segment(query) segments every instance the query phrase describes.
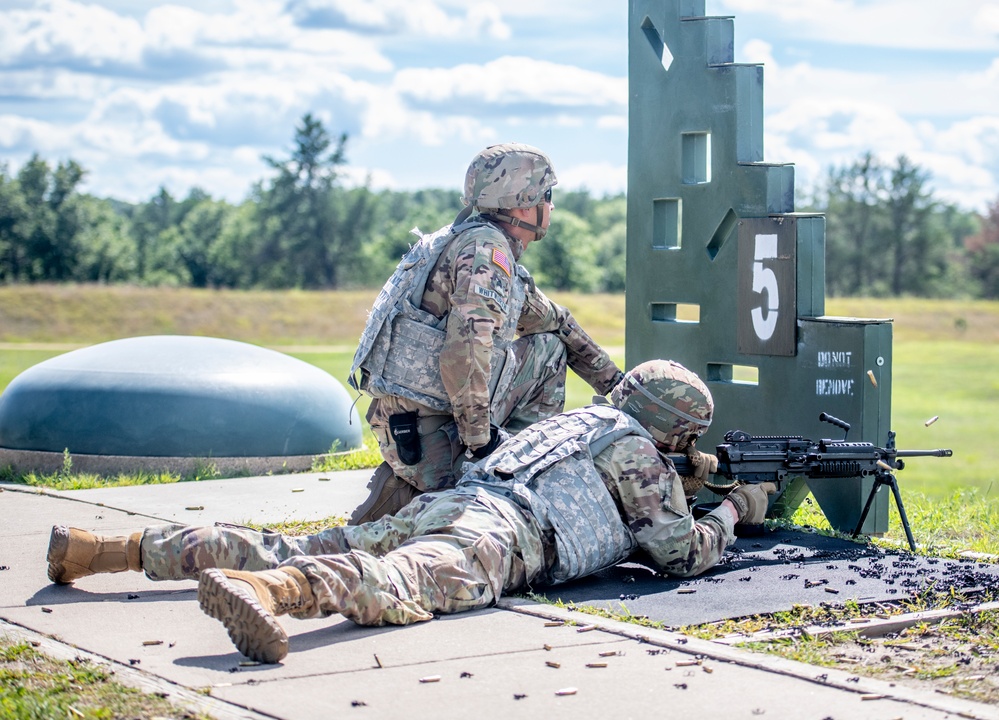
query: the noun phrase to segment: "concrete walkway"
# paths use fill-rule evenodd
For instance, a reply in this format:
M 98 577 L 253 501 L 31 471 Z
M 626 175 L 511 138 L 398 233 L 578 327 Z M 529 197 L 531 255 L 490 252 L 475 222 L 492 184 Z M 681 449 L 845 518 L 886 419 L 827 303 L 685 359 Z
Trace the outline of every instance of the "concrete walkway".
M 346 515 L 364 498 L 368 471 L 331 474 L 305 474 L 112 489 L 56 492 L 0 484 L 0 634 L 31 639 L 56 658 L 88 657 L 113 665 L 118 680 L 167 695 L 174 702 L 223 718 L 401 718 L 427 720 L 473 714 L 478 718 L 573 718 L 578 720 L 665 717 L 836 719 L 999 718 L 999 708 L 737 650 L 725 646 L 508 597 L 497 608 L 451 616 L 408 627 L 364 628 L 338 617 L 305 621 L 281 618 L 291 637 L 290 652 L 281 665 L 253 665 L 237 652 L 220 624 L 198 610 L 194 581 L 153 583 L 138 573 L 93 576 L 66 587 L 48 583 L 44 558 L 51 524 L 66 524 L 115 535 L 163 521 L 197 524 L 252 521 L 262 523 Z

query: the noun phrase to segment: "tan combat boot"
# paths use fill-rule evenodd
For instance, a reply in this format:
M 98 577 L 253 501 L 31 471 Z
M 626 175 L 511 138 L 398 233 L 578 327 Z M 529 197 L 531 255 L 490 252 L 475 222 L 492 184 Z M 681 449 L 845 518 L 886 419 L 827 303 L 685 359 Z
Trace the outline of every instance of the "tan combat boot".
M 48 567 L 47 576 L 53 583 L 68 584 L 77 579 L 98 573 L 114 573 L 128 570 L 141 571 L 140 544 L 142 535 L 141 531 L 125 536 L 99 536 L 84 530 L 58 525 L 52 528 L 47 555 Z
M 389 464 L 383 461 L 375 470 L 367 486 L 370 493 L 368 498 L 354 511 L 347 524 L 356 526 L 368 522 L 372 522 L 386 515 L 394 515 L 420 493 L 416 488 L 395 475 L 394 471 Z
M 198 598 L 201 609 L 210 616 L 222 622 L 239 651 L 251 659 L 265 663 L 276 663 L 286 656 L 288 651 L 288 636 L 274 617 L 296 610 L 308 611 L 314 604 L 314 596 L 305 576 L 298 568 L 285 567 L 257 572 L 248 572 L 215 568 L 202 571 L 199 578 Z

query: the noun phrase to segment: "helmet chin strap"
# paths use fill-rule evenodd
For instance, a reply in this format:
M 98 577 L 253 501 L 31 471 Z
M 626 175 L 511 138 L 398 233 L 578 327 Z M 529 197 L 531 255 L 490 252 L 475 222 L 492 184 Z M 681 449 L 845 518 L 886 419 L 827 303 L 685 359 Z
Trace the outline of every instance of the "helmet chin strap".
M 543 220 L 543 211 L 541 205 L 536 206 L 537 215 L 536 224 L 532 224 L 497 211 L 488 212 L 488 216 L 496 219 L 516 227 L 523 228 L 536 235 L 536 240 L 540 240 L 547 235 L 547 229 L 540 226 Z

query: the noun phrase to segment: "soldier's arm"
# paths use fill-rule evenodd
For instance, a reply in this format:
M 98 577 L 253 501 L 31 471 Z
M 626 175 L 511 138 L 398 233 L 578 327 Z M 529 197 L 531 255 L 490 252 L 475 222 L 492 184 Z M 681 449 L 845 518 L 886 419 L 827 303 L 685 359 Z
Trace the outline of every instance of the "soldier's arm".
M 727 546 L 734 542 L 734 517 L 726 512 L 712 513 L 696 523 L 688 509 L 679 476 L 668 460 L 664 460 L 650 441 L 637 436 L 629 436 L 613 443 L 593 459 L 598 471 L 619 505 L 625 522 L 633 532 L 640 547 L 648 553 L 662 570 L 670 575 L 691 576 L 701 573 L 717 564 Z
M 567 309 L 551 301 L 541 290 L 536 288 L 532 281 L 528 284 L 526 302 L 517 326 L 520 336 L 546 332 L 556 333 L 566 347 L 568 366 L 601 395 L 606 395 L 623 377 L 622 372 L 603 349 L 581 328 Z
M 442 381 L 451 401 L 460 437 L 467 447 L 474 449 L 488 444 L 490 437 L 489 392 L 490 368 L 494 333 L 502 324 L 510 297 L 512 282 L 509 272 L 513 267 L 508 250 L 499 242 L 480 238 L 461 249 L 454 263 L 454 288 L 446 328 L 446 337 L 440 360 Z

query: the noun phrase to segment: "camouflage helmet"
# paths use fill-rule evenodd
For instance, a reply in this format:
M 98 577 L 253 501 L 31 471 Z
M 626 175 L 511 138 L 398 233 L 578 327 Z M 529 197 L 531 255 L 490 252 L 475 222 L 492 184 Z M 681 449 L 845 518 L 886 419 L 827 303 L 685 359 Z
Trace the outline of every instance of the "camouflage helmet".
M 540 150 L 529 145 L 517 143 L 488 146 L 473 158 L 466 173 L 462 200 L 467 206 L 488 210 L 536 207 L 541 203 L 547 190 L 558 183 L 550 158 Z
M 610 400 L 617 407 L 640 422 L 651 434 L 661 449 L 671 452 L 681 451 L 710 427 L 713 410 L 713 401 L 710 391 L 697 375 L 677 362 L 664 360 L 650 360 L 630 370 L 611 393 Z

